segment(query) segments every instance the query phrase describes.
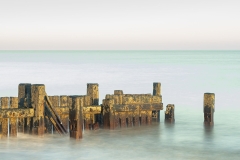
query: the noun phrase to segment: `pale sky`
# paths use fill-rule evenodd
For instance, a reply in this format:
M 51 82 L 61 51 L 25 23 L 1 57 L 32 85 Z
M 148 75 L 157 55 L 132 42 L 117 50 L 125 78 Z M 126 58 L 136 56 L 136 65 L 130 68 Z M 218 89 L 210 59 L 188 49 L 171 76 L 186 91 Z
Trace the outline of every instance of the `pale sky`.
M 84 0 L 0 0 L 0 50 L 213 50 L 240 50 L 240 0 Z

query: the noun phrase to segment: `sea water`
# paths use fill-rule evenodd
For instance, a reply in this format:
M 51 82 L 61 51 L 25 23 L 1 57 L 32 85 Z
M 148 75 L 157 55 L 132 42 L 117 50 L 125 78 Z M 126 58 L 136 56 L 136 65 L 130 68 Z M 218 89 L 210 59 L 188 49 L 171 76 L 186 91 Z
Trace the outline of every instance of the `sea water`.
M 101 129 L 93 131 L 84 131 L 83 139 L 75 141 L 68 136 L 48 135 L 41 137 L 19 133 L 17 138 L 0 138 L 0 159 L 122 159 L 240 159 L 240 105 L 240 51 L 0 51 L 0 97 L 7 96 L 17 96 L 18 83 L 45 84 L 47 95 L 81 95 L 86 94 L 86 83 L 99 83 L 100 101 L 108 94 L 113 94 L 113 90 L 122 90 L 127 94 L 152 93 L 152 82 L 161 82 L 164 108 L 168 104 L 175 104 L 175 124 L 164 124 L 164 111 L 161 111 L 160 123 L 153 123 L 153 125 L 113 130 L 107 130 Z M 203 95 L 206 91 L 215 93 L 215 100 L 214 127 L 203 126 Z

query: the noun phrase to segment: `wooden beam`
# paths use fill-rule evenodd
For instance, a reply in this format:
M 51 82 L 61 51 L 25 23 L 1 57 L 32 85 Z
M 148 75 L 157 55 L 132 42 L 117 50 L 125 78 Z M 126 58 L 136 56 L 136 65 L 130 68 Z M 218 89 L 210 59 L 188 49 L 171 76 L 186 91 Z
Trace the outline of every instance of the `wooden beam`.
M 32 108 L 11 108 L 7 109 L 0 109 L 0 118 L 18 118 L 33 117 L 34 115 L 34 109 Z

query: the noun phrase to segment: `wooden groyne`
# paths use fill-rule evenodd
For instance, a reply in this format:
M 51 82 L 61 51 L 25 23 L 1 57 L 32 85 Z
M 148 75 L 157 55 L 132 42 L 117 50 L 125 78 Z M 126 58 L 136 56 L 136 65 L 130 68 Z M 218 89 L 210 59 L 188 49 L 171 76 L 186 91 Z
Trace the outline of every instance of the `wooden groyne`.
M 39 84 L 21 83 L 18 87 L 18 97 L 0 97 L 0 133 L 1 137 L 16 137 L 19 132 L 41 136 L 45 134 L 51 134 L 55 132 L 64 135 L 69 133 L 70 137 L 76 139 L 81 139 L 83 136 L 83 130 L 95 130 L 100 128 L 113 130 L 116 129 L 129 127 L 133 127 L 152 124 L 152 122 L 160 122 L 160 110 L 163 110 L 163 107 L 161 91 L 161 83 L 157 82 L 153 82 L 153 94 L 126 94 L 121 90 L 114 90 L 114 94 L 107 94 L 102 101 L 102 104 L 99 104 L 99 85 L 96 83 L 88 83 L 86 95 L 62 95 L 48 96 L 45 90 L 45 84 Z M 215 93 L 205 93 L 204 96 L 203 110 L 204 114 L 204 124 L 213 125 L 213 116 L 215 109 Z M 175 104 L 169 104 L 166 106 L 165 117 L 165 122 L 175 123 Z

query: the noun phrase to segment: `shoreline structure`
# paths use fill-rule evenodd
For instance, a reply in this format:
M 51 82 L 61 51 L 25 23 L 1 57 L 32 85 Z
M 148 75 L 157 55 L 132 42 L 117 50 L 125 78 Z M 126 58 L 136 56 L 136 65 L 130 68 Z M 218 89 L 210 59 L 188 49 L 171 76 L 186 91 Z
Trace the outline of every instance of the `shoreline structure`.
M 18 97 L 1 97 L 0 114 L 0 133 L 1 137 L 16 137 L 18 132 L 42 136 L 46 134 L 57 132 L 60 134 L 65 134 L 69 133 L 70 137 L 77 139 L 81 139 L 83 130 L 95 130 L 100 128 L 113 130 L 119 128 L 131 127 L 145 125 L 149 125 L 153 122 L 160 122 L 160 110 L 163 110 L 163 107 L 161 91 L 161 83 L 157 82 L 153 82 L 153 94 L 124 94 L 122 90 L 114 90 L 114 94 L 107 94 L 103 100 L 101 106 L 99 103 L 99 92 L 97 83 L 87 83 L 87 95 L 78 95 L 68 96 L 64 95 L 58 96 L 48 96 L 45 90 L 45 84 L 40 84 L 20 83 L 18 87 Z M 212 93 L 205 93 L 203 110 L 204 114 L 204 124 L 213 125 L 213 118 L 215 99 L 215 95 Z M 175 121 L 174 114 L 175 104 L 168 104 L 165 113 L 165 123 L 174 123 Z

